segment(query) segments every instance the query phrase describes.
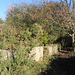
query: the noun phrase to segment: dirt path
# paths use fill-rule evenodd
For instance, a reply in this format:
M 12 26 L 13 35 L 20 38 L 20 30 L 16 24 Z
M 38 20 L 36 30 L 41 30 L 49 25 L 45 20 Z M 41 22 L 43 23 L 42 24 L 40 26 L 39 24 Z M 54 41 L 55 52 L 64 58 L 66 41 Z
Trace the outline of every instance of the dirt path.
M 68 51 L 62 50 L 57 54 L 59 55 L 54 55 L 55 59 L 50 63 L 51 69 L 47 70 L 44 74 L 43 72 L 43 75 L 75 75 L 75 53 L 72 51 Z
M 70 58 L 75 56 L 75 53 L 72 51 L 60 50 L 62 51 L 58 52 L 58 55 L 53 56 L 56 58 Z

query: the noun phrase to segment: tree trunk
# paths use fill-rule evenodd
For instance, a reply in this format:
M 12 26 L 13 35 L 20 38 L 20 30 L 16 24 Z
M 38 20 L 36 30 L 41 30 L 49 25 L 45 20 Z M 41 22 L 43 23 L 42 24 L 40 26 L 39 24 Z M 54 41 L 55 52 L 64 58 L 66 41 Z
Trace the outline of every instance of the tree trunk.
M 73 32 L 72 37 L 72 44 L 74 52 L 75 52 L 75 37 L 74 36 L 75 34 Z
M 74 32 L 72 35 L 72 43 L 74 43 Z

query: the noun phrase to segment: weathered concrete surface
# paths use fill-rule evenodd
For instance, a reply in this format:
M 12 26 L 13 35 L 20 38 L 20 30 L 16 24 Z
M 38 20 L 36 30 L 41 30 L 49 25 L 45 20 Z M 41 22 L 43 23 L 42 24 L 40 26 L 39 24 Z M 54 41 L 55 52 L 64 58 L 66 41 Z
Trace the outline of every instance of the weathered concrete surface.
M 46 46 L 49 52 L 48 55 L 53 55 L 52 46 L 51 44 L 50 46 Z
M 49 55 L 53 55 L 58 53 L 58 44 L 51 44 L 48 46 L 46 46 L 49 51 Z
M 43 59 L 43 48 L 45 47 L 42 46 L 40 47 L 34 47 L 29 55 L 31 59 L 32 55 L 33 57 L 32 61 L 33 60 L 38 61 Z
M 56 44 L 54 44 L 52 45 L 53 55 L 58 53 L 58 45 Z
M 32 61 L 33 60 L 37 61 L 42 60 L 43 56 L 44 46 L 39 46 L 41 47 L 34 47 L 29 55 L 31 57 L 29 57 L 30 59 L 33 55 Z M 58 53 L 58 44 L 51 44 L 48 46 L 45 47 L 47 48 L 49 52 L 48 55 L 50 55 L 50 56 Z
M 4 50 L 0 50 L 0 58 L 5 59 L 3 60 L 8 60 L 6 59 L 10 58 L 11 55 L 13 59 L 14 55 L 15 52 L 13 51 Z

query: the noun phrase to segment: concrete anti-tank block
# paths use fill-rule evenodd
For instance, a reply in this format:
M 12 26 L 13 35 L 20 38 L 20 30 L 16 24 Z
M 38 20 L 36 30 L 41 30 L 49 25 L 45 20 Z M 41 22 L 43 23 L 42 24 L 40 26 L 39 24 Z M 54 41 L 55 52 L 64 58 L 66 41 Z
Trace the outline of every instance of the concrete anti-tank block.
M 53 55 L 52 46 L 51 44 L 50 46 L 46 46 L 49 51 L 49 55 Z
M 13 51 L 4 50 L 0 50 L 0 57 L 5 60 L 8 60 L 6 59 L 10 58 L 11 54 L 13 59 L 15 52 Z
M 42 46 L 40 47 L 34 47 L 29 55 L 30 57 L 33 56 L 33 60 L 38 61 L 43 59 L 43 47 Z
M 48 46 L 46 46 L 49 51 L 49 55 L 53 55 L 58 53 L 58 45 L 56 44 L 51 44 Z

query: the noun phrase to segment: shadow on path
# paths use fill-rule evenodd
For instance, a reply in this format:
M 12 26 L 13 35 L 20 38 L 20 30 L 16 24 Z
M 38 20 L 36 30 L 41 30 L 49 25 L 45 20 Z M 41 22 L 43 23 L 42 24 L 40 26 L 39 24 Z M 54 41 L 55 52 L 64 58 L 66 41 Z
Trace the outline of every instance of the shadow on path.
M 75 75 L 75 56 L 68 58 L 63 58 L 59 57 L 55 59 L 50 63 L 51 69 L 46 70 L 43 74 L 42 72 L 41 75 Z

